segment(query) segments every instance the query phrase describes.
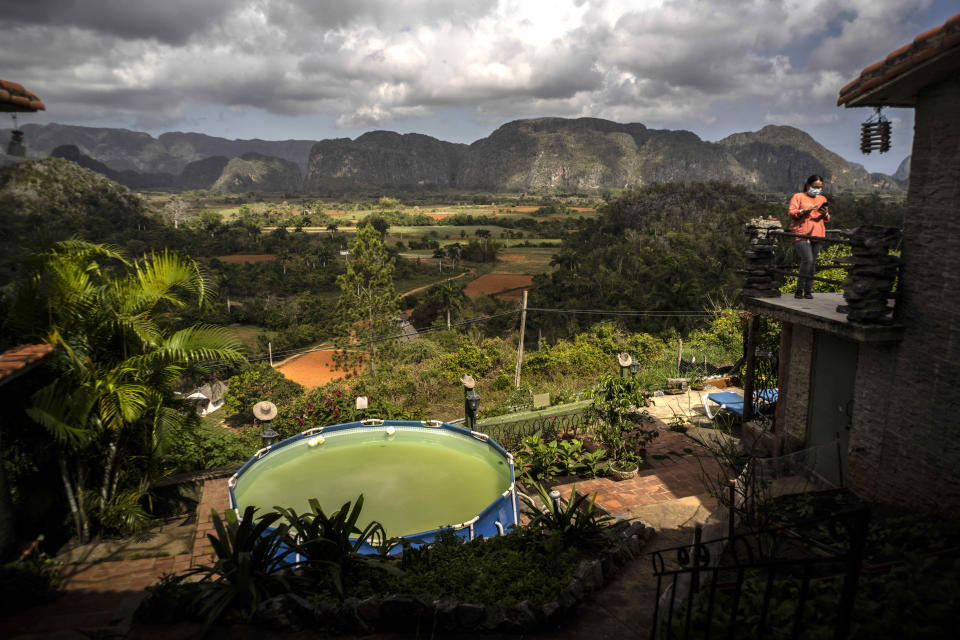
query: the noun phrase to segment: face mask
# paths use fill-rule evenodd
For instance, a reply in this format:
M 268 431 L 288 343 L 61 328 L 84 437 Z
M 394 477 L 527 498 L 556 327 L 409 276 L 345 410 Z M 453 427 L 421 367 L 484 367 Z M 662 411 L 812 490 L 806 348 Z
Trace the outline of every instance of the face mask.
M 814 197 L 820 195 L 822 191 L 822 189 L 816 188 L 810 188 L 807 193 L 811 196 Z

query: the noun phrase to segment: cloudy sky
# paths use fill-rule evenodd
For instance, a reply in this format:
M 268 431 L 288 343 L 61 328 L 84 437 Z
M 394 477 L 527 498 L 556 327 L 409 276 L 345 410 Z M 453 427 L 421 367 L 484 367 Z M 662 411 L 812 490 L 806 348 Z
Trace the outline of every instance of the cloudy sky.
M 892 152 L 862 157 L 857 148 L 860 123 L 870 110 L 836 108 L 837 91 L 864 68 L 957 12 L 956 0 L 40 0 L 7 0 L 0 14 L 0 77 L 20 82 L 46 102 L 48 112 L 21 116 L 21 122 L 121 127 L 150 132 L 193 131 L 231 138 L 316 139 L 357 136 L 374 128 L 423 133 L 450 141 L 473 142 L 509 120 L 536 116 L 597 117 L 660 128 L 687 129 L 710 141 L 775 123 L 804 128 L 827 147 L 874 170 L 892 172 L 911 149 L 913 119 L 911 110 L 889 110 L 895 134 Z

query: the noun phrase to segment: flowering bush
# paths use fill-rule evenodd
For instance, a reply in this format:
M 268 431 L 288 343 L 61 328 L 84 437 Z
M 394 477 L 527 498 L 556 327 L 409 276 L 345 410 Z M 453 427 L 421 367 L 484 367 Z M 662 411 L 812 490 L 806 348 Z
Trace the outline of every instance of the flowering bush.
M 288 437 L 310 428 L 356 421 L 369 418 L 418 420 L 424 418 L 419 411 L 405 409 L 382 398 L 369 397 L 367 410 L 356 410 L 356 398 L 365 394 L 363 381 L 356 380 L 338 380 L 307 392 L 283 407 L 278 407 L 278 414 L 272 426 L 283 437 Z

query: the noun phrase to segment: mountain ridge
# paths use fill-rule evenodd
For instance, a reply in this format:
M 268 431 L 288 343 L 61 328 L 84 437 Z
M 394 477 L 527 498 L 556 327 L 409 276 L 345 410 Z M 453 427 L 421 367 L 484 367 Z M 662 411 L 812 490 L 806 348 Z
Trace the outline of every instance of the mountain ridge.
M 652 129 L 641 123 L 619 123 L 603 119 L 547 117 L 510 121 L 470 144 L 447 142 L 424 134 L 371 131 L 352 139 L 266 141 L 261 139 L 233 140 L 197 133 L 167 132 L 156 138 L 146 133 L 120 129 L 80 127 L 56 124 L 24 126 L 31 157 L 68 145 L 77 148 L 65 154 L 88 166 L 107 167 L 110 176 L 133 188 L 163 187 L 206 188 L 229 191 L 260 189 L 317 193 L 328 191 L 376 188 L 413 189 L 452 189 L 530 192 L 586 191 L 645 185 L 658 182 L 718 180 L 767 191 L 788 192 L 797 190 L 808 174 L 822 174 L 834 190 L 903 192 L 904 182 L 886 174 L 871 173 L 824 147 L 804 131 L 789 126 L 767 125 L 758 131 L 735 133 L 713 143 L 687 130 Z M 257 154 L 244 161 L 244 154 Z

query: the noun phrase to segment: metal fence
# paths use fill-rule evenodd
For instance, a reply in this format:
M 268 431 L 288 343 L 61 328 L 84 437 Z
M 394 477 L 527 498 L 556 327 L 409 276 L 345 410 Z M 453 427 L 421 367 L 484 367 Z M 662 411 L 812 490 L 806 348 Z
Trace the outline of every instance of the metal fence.
M 776 630 L 778 637 L 803 638 L 815 617 L 820 630 L 828 629 L 832 638 L 843 639 L 848 635 L 866 539 L 869 511 L 861 508 L 827 518 L 786 527 L 777 527 L 705 541 L 701 539 L 701 528 L 697 527 L 693 544 L 651 553 L 657 588 L 651 632 L 651 639 L 706 638 L 766 638 Z M 805 532 L 819 529 L 846 533 L 846 543 L 839 548 L 827 546 Z M 816 596 L 816 608 L 810 603 Z
M 544 440 L 554 438 L 559 434 L 577 432 L 587 427 L 589 423 L 589 417 L 585 408 L 575 412 L 549 416 L 539 416 L 522 420 L 498 422 L 479 424 L 475 429 L 488 435 L 498 442 L 503 448 L 509 451 L 516 451 L 520 446 L 522 439 L 538 432 Z

